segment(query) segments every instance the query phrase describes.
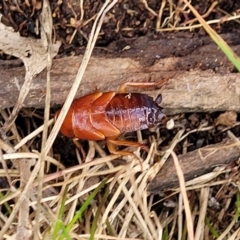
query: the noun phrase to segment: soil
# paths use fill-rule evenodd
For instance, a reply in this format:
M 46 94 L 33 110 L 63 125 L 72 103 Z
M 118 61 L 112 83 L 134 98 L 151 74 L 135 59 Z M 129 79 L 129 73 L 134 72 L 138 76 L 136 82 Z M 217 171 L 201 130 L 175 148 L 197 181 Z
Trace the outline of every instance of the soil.
M 119 1 L 107 15 L 98 38 L 94 54 L 108 56 L 123 51 L 126 46 L 137 38 L 147 36 L 148 41 L 160 39 L 172 39 L 180 35 L 183 41 L 178 44 L 185 46 L 181 51 L 176 51 L 176 46 L 166 46 L 166 48 L 172 47 L 171 51 L 166 49 L 166 54 L 161 54 L 161 57 L 185 56 L 197 46 L 186 45 L 194 37 L 199 39 L 198 45 L 204 45 L 204 41 L 200 38 L 207 35 L 202 28 L 193 28 L 196 23 L 193 15 L 184 10 L 184 6 L 180 2 L 176 0 L 166 4 L 161 15 L 159 13 L 162 2 L 153 0 L 149 1 L 124 1 Z M 58 1 L 54 0 L 50 2 L 52 11 L 54 35 L 54 41 L 60 40 L 62 44 L 59 53 L 58 57 L 78 55 L 83 53 L 96 16 L 105 1 L 83 1 L 82 9 L 79 5 L 79 1 L 73 0 L 68 0 Z M 22 37 L 40 38 L 39 27 L 39 17 L 42 6 L 42 1 L 21 1 L 6 1 L 0 2 L 0 11 L 3 15 L 2 22 L 6 25 L 12 26 L 15 31 L 19 31 Z M 230 33 L 236 33 L 236 37 L 239 30 L 239 23 L 234 21 L 223 21 L 227 13 L 231 14 L 240 10 L 240 2 L 235 0 L 228 1 L 222 0 L 215 6 L 211 0 L 202 2 L 197 0 L 190 2 L 201 15 L 206 14 L 205 20 L 220 19 L 219 23 L 211 25 L 219 34 Z M 186 26 L 186 31 L 174 31 L 174 29 Z M 134 52 L 132 57 L 137 57 L 138 53 Z M 8 59 L 8 56 L 1 56 L 2 59 Z M 169 18 L 170 13 L 174 14 L 173 18 Z

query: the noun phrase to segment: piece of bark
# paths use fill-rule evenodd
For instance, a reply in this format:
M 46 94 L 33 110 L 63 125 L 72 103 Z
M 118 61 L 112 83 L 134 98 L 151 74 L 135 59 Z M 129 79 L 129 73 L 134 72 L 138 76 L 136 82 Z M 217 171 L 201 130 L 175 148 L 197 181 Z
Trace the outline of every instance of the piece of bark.
M 15 32 L 12 28 L 7 27 L 3 24 L 1 22 L 2 15 L 0 13 L 0 49 L 5 53 L 16 57 L 22 60 L 24 64 L 25 70 L 25 78 L 24 82 L 19 90 L 18 98 L 15 102 L 14 107 L 8 119 L 6 120 L 2 129 L 2 132 L 7 132 L 9 128 L 15 120 L 19 112 L 22 108 L 28 94 L 31 88 L 32 83 L 34 76 L 38 74 L 44 70 L 47 67 L 54 56 L 56 56 L 60 46 L 60 42 L 50 46 L 49 51 L 47 50 L 48 42 L 45 33 L 44 29 L 41 30 L 41 39 L 39 40 L 28 38 L 22 37 L 19 32 Z M 47 24 L 41 24 L 43 29 L 43 26 L 51 32 L 52 26 L 47 28 L 46 25 L 50 26 L 49 25 L 51 21 L 44 16 L 41 21 Z M 42 11 L 42 13 L 46 11 Z
M 164 77 L 170 76 L 174 71 L 176 74 L 164 87 L 161 91 L 163 96 L 163 105 L 167 114 L 172 114 L 182 112 L 213 111 L 223 111 L 227 110 L 240 111 L 240 83 L 239 74 L 228 73 L 233 67 L 207 36 L 202 39 L 178 37 L 170 39 L 166 39 L 151 41 L 146 37 L 135 40 L 123 43 L 122 47 L 129 45 L 130 49 L 117 54 L 115 51 L 117 46 L 112 47 L 114 51 L 104 55 L 99 52 L 92 56 L 84 76 L 76 97 L 79 97 L 97 90 L 101 91 L 116 90 L 121 83 L 127 81 L 158 81 Z M 81 55 L 76 57 L 68 57 L 54 60 L 51 73 L 52 99 L 52 106 L 63 104 L 74 79 L 82 59 Z M 16 102 L 18 94 L 18 85 L 21 86 L 23 82 L 25 71 L 23 67 L 5 69 L 2 64 L 0 70 L 1 77 L 0 82 L 1 86 L 0 93 L 0 108 L 12 107 Z M 45 80 L 46 72 L 41 72 L 33 81 L 30 92 L 25 102 L 25 107 L 35 107 L 44 108 Z M 234 35 L 223 35 L 227 41 L 233 44 L 236 53 L 240 54 L 239 42 Z M 218 74 L 210 70 L 204 72 L 199 69 L 207 69 L 209 64 L 211 69 L 218 69 Z M 150 96 L 156 97 L 159 93 L 159 90 L 149 91 Z M 192 69 L 198 69 L 198 70 L 187 71 Z M 167 57 L 173 55 L 178 57 Z M 184 54 L 184 57 L 179 57 Z
M 220 166 L 224 164 L 228 164 L 237 160 L 240 156 L 240 143 L 236 144 L 233 140 L 225 139 L 221 143 L 207 146 L 182 155 L 178 156 L 179 163 L 184 174 L 185 181 L 189 180 L 202 175 L 206 173 L 211 172 L 216 166 Z M 151 183 L 149 183 L 148 191 L 154 194 L 158 194 L 160 192 L 165 189 L 173 188 L 179 186 L 178 178 L 172 158 L 169 158 L 158 173 Z

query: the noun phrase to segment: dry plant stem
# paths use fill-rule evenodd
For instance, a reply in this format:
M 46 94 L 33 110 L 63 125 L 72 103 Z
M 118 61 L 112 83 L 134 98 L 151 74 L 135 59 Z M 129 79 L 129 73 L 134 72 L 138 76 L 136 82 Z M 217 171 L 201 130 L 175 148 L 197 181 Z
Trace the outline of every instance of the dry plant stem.
M 127 235 L 127 231 L 131 220 L 133 218 L 134 214 L 133 208 L 129 207 L 129 208 L 126 215 L 122 225 L 121 224 L 121 228 L 118 234 L 118 236 L 124 239 L 125 239 L 126 235 Z
M 19 239 L 28 239 L 31 235 L 32 234 L 28 227 L 29 226 L 28 222 L 29 216 L 29 195 L 28 191 L 27 191 L 20 207 L 19 212 L 18 224 L 16 234 L 16 238 Z M 20 160 L 15 160 L 14 162 L 17 168 L 19 169 L 20 173 L 20 188 L 23 189 L 31 174 L 30 170 L 31 162 L 33 162 L 26 159 L 18 159 Z M 17 129 L 15 125 L 13 125 L 11 129 L 11 130 L 17 141 L 19 141 L 20 138 L 18 134 Z M 29 152 L 27 151 L 29 151 L 27 147 L 23 145 L 23 151 Z M 13 185 L 11 189 L 14 193 L 18 192 L 19 193 L 20 192 L 15 190 Z M 20 195 L 16 196 L 19 197 L 19 196 Z M 11 187 L 11 182 L 10 185 Z
M 51 95 L 50 78 L 50 71 L 52 64 L 52 18 L 50 5 L 48 0 L 44 0 L 43 5 L 42 12 L 40 17 L 41 27 L 41 38 L 46 49 L 47 55 L 47 73 L 46 96 L 45 101 L 44 118 L 43 131 L 41 148 L 40 161 L 40 167 L 38 177 L 38 181 L 39 183 L 38 187 L 37 202 L 35 215 L 34 238 L 35 240 L 39 240 L 40 228 L 39 226 L 40 222 L 41 202 L 42 198 L 42 193 L 44 173 L 45 160 L 47 153 L 45 150 L 45 144 L 47 139 L 48 131 L 48 124 L 50 112 L 50 99 Z
M 236 15 L 234 13 L 232 14 L 229 13 L 218 7 L 217 6 L 217 11 L 221 12 L 226 15 L 224 19 L 224 21 L 227 15 L 227 19 L 230 17 Z M 239 20 L 235 20 L 235 23 L 236 21 L 239 25 L 240 23 L 240 21 Z
M 15 151 L 15 150 L 11 145 L 6 143 L 1 139 L 0 140 L 0 147 L 4 152 L 9 153 L 14 153 Z
M 176 208 L 171 219 L 168 220 L 168 224 L 172 223 L 170 224 L 172 224 L 171 230 L 169 234 L 169 239 L 173 239 L 174 238 L 174 234 L 176 229 L 178 217 L 178 212 Z M 166 223 L 165 226 L 163 227 L 166 227 Z M 182 232 L 180 231 L 179 231 L 180 233 Z M 180 239 L 179 237 L 178 239 Z
M 176 154 L 172 151 L 171 150 L 171 155 L 172 155 L 175 167 L 178 175 L 181 191 L 181 192 L 183 196 L 184 208 L 186 216 L 187 227 L 188 231 L 188 237 L 190 240 L 194 240 L 193 222 L 192 219 L 189 203 L 186 191 L 184 176 L 179 164 Z
M 83 18 L 84 16 L 83 1 L 84 0 L 80 0 L 79 4 L 80 6 L 80 18 L 78 21 L 77 18 L 76 13 L 74 11 L 71 5 L 71 8 L 74 13 L 74 16 L 76 20 L 76 22 L 80 22 L 81 25 L 80 26 L 75 26 L 76 28 L 73 33 L 69 41 L 69 44 L 71 44 L 78 30 L 80 32 L 83 37 L 84 37 L 87 42 L 88 42 L 88 38 L 87 37 L 80 28 L 82 25 Z M 75 24 L 77 25 L 77 23 Z
M 209 191 L 209 187 L 204 187 L 206 188 L 201 188 L 199 203 L 200 208 L 199 211 L 200 212 L 199 216 L 196 230 L 195 235 L 195 240 L 199 240 L 203 239 L 204 235 L 203 237 L 204 232 L 205 222 L 206 215 L 208 204 Z
M 94 177 L 96 176 L 96 172 L 98 173 L 97 175 L 100 176 L 104 176 L 109 175 L 114 173 L 118 173 L 120 171 L 124 172 L 123 168 L 126 172 L 126 167 L 121 166 L 115 167 L 112 169 L 106 170 L 102 170 L 101 172 L 100 168 L 104 166 L 101 165 L 99 166 L 94 166 L 96 167 L 92 168 L 90 174 L 89 172 L 87 173 L 83 173 L 79 176 L 73 177 L 67 181 L 68 183 L 69 184 L 75 181 L 83 178 L 86 177 L 91 178 L 89 177 Z
M 40 162 L 41 161 L 37 161 L 31 175 L 22 192 L 21 193 L 21 194 L 18 201 L 16 203 L 9 217 L 5 223 L 5 224 L 1 230 L 0 233 L 0 239 L 3 239 L 3 236 L 9 227 L 12 222 L 13 222 L 15 217 L 19 210 L 19 209 L 21 206 L 26 197 L 26 195 L 28 191 L 36 177 L 38 172 L 39 172 Z
M 179 161 L 183 170 L 186 180 L 193 179 L 187 182 L 188 186 L 194 186 L 200 182 L 204 181 L 205 182 L 210 181 L 211 179 L 216 177 L 224 171 L 224 165 L 228 164 L 237 160 L 240 156 L 239 151 L 240 142 L 234 142 L 226 139 L 220 143 L 213 145 L 207 146 L 182 155 L 178 156 Z M 176 180 L 177 176 L 175 168 L 174 170 L 172 159 L 169 159 L 162 168 L 157 175 L 153 181 L 149 183 L 148 190 L 152 193 L 156 194 L 163 190 L 163 189 L 176 187 L 180 185 Z M 216 171 L 206 174 L 205 173 L 211 171 L 216 166 L 223 166 L 223 167 Z M 203 174 L 205 175 L 201 177 L 195 177 Z M 191 162 L 191 165 L 188 163 Z
M 235 142 L 239 142 L 239 140 L 229 129 L 227 132 L 229 138 L 233 140 Z M 240 146 L 239 147 L 240 149 Z
M 145 234 L 145 238 L 148 239 L 154 239 L 150 232 L 145 223 L 145 221 L 143 217 L 139 211 L 135 203 L 129 193 L 127 188 L 125 187 L 122 188 L 123 192 L 125 195 L 135 214 L 137 218 L 141 224 L 143 231 Z
M 29 239 L 32 233 L 31 232 L 28 227 L 29 223 L 28 221 L 29 217 L 29 192 L 26 192 L 25 198 L 22 203 L 19 210 L 19 216 L 17 225 L 16 238 L 19 239 Z M 30 163 L 33 162 L 23 158 L 23 159 L 14 160 L 13 165 L 19 170 L 20 174 L 20 188 L 22 188 L 23 189 L 31 174 L 30 169 L 30 168 L 32 164 Z M 16 141 L 20 141 L 20 137 L 17 131 L 15 124 L 13 124 L 11 128 L 11 131 Z M 23 151 L 29 152 L 28 148 L 24 145 L 25 146 L 22 146 Z M 14 193 L 16 190 L 10 183 L 11 189 Z M 6 116 L 3 116 L 6 121 Z
M 199 23 L 201 24 L 197 24 L 189 26 L 178 27 L 164 28 L 156 29 L 157 32 L 162 32 L 177 31 L 188 30 L 192 30 L 196 28 L 199 28 L 203 26 L 203 24 Z M 226 22 L 238 19 L 240 18 L 240 15 L 235 15 L 237 16 L 230 16 L 225 19 L 224 18 L 224 22 Z M 210 25 L 212 24 L 221 23 L 221 19 L 216 19 L 212 20 L 206 21 L 206 24 Z
M 161 4 L 161 6 L 158 13 L 156 25 L 156 30 L 160 28 L 161 24 L 161 22 L 163 11 L 165 7 L 166 3 L 167 0 L 163 0 Z
M 53 209 L 56 220 L 55 218 L 56 222 L 57 220 L 57 219 L 60 214 L 61 207 L 62 203 L 62 200 L 64 196 L 64 194 L 66 190 L 67 187 L 68 189 L 68 185 L 67 182 L 64 181 L 62 185 L 61 186 L 61 190 L 59 194 L 58 193 L 58 198 L 59 200 L 57 202 L 57 206 L 54 210 Z M 68 179 L 66 178 L 65 178 L 66 180 Z
M 38 158 L 39 156 L 39 154 L 35 153 L 30 153 L 22 152 L 18 152 L 20 153 L 15 153 L 3 154 L 3 159 L 6 160 L 11 160 L 9 159 L 14 160 L 12 159 L 27 158 L 29 159 L 34 158 Z
M 149 218 L 149 214 L 147 201 L 147 197 L 148 195 L 146 190 L 147 188 L 147 180 L 146 175 L 147 177 L 147 172 L 143 173 L 138 177 L 136 181 L 132 181 L 132 185 L 135 191 L 134 192 L 134 201 L 139 203 L 139 204 L 138 209 L 139 207 L 144 218 L 145 220 L 146 218 L 146 223 L 148 226 L 153 236 L 155 235 L 155 228 L 156 228 L 155 224 L 160 225 L 161 225 L 160 221 L 158 219 L 158 222 L 154 222 Z M 142 201 L 139 202 L 139 198 L 143 199 L 143 203 Z M 154 145 L 152 146 L 153 148 L 151 149 L 155 150 Z M 156 237 L 153 238 L 156 239 Z
M 111 161 L 118 158 L 118 156 L 112 155 L 102 158 L 98 159 L 96 159 L 93 161 L 88 163 L 84 163 L 80 165 L 79 165 L 66 169 L 60 171 L 52 174 L 47 175 L 44 179 L 44 183 L 46 183 L 52 180 L 54 180 L 60 177 L 62 177 L 66 175 L 66 174 L 70 174 L 78 170 L 83 169 L 86 167 L 94 166 L 98 165 L 102 163 L 106 163 L 106 161 Z M 3 156 L 5 160 L 8 159 L 14 159 L 18 157 L 18 155 L 16 154 L 11 154 L 11 156 L 7 155 L 9 156 L 3 155 Z M 39 155 L 35 153 L 28 153 L 31 154 L 31 158 L 38 157 Z M 22 152 L 21 157 L 27 157 L 27 154 Z M 35 187 L 39 184 L 36 182 L 38 181 L 34 182 L 33 187 Z M 107 175 L 105 174 L 109 172 L 104 172 L 103 176 L 104 175 Z M 121 167 L 121 165 L 118 170 L 116 171 L 119 171 Z M 94 186 L 94 187 L 90 189 L 93 189 L 97 186 Z M 93 173 L 92 175 L 94 175 Z
M 226 239 L 226 237 L 229 233 L 236 223 L 236 220 L 233 216 L 233 219 L 226 229 L 225 230 L 217 239 L 218 240 L 222 240 Z M 237 239 L 239 239 L 238 237 Z
M 145 194 L 147 196 L 146 190 L 147 186 L 148 178 L 150 170 L 147 170 L 140 174 L 136 181 L 136 183 L 138 186 L 138 191 L 142 193 L 142 197 Z M 149 161 L 153 158 L 156 149 L 155 144 L 152 144 L 149 152 L 147 157 L 143 163 L 143 170 L 148 169 Z M 129 194 L 131 194 L 133 190 L 133 186 L 128 190 Z M 124 199 L 121 203 L 123 208 L 125 203 Z M 113 219 L 117 216 L 113 217 L 113 214 L 109 217 L 109 219 Z M 151 223 L 151 221 L 148 221 L 148 223 Z M 146 211 L 142 211 L 143 213 Z M 148 219 L 147 216 L 146 219 Z M 120 204 L 119 205 L 120 207 Z M 147 204 L 146 205 L 147 207 Z
M 123 187 L 127 182 L 129 180 L 128 177 L 130 176 L 126 175 L 120 180 L 118 180 L 118 183 L 119 185 L 107 207 L 102 219 L 101 223 L 103 224 L 106 220 L 108 218 L 110 223 L 113 223 L 114 220 L 117 216 L 121 210 L 125 205 L 127 201 L 127 199 L 125 198 L 121 200 L 121 201 L 115 209 L 114 207 L 114 210 L 109 217 L 108 216 L 108 215 L 111 211 L 112 207 L 116 201 L 121 192 Z M 129 194 L 132 194 L 132 189 L 133 188 L 129 189 Z M 126 222 L 130 221 L 130 218 L 125 218 L 128 220 L 123 223 L 126 224 Z M 120 235 L 121 237 L 123 233 L 121 233 Z M 117 178 L 120 179 L 120 178 L 121 177 Z M 120 233 L 122 231 L 121 229 Z M 131 216 L 132 218 L 132 215 Z M 123 230 L 123 227 L 122 228 Z
M 1 23 L 0 20 L 0 36 L 1 34 L 0 43 L 0 49 L 4 51 L 7 54 L 15 56 L 19 58 L 23 61 L 25 68 L 25 79 L 24 83 L 21 88 L 19 95 L 18 100 L 13 109 L 12 113 L 9 118 L 5 123 L 3 128 L 4 132 L 7 132 L 16 118 L 17 114 L 22 107 L 25 99 L 31 87 L 33 77 L 40 72 L 46 67 L 45 63 L 46 55 L 41 53 L 43 47 L 40 41 L 35 40 L 27 38 L 20 37 L 19 33 L 15 32 Z M 57 53 L 59 46 L 59 43 L 54 46 L 54 56 Z M 2 16 L 0 13 L 0 18 Z M 18 44 L 15 43 L 18 42 Z
M 183 229 L 183 213 L 182 215 L 183 211 L 183 197 L 180 191 L 178 199 L 178 219 L 177 217 L 178 224 L 178 239 L 182 239 Z M 172 237 L 175 229 L 173 226 L 170 233 Z
M 97 16 L 94 22 L 85 53 L 80 67 L 75 80 L 60 113 L 56 122 L 47 140 L 46 145 L 46 150 L 45 148 L 46 153 L 48 153 L 53 143 L 64 120 L 70 106 L 76 94 L 78 88 L 80 84 L 86 68 L 88 64 L 89 60 L 95 44 L 103 22 L 103 20 L 106 14 L 117 2 L 117 0 L 112 1 L 112 3 L 108 5 L 109 1 L 107 0 L 104 4 Z
M 75 198 L 77 199 L 73 199 L 75 200 L 71 202 L 71 207 L 67 214 L 67 216 L 65 218 L 65 222 L 66 224 L 71 221 L 72 217 L 73 218 L 76 211 L 76 208 L 79 201 L 79 198 Z M 80 180 L 82 181 L 77 181 L 77 185 L 76 192 L 81 192 L 83 188 L 84 184 L 87 181 L 83 179 Z M 58 209 L 60 210 L 60 206 L 61 208 L 60 204 Z M 85 171 L 85 169 L 82 170 Z
M 81 175 L 85 176 L 87 177 L 82 177 L 80 181 L 78 180 L 80 179 L 76 179 L 77 187 L 76 193 L 77 192 L 81 192 L 83 189 L 86 182 L 90 176 L 88 176 L 88 174 L 90 171 L 90 167 L 85 167 L 87 168 L 83 168 Z M 69 211 L 66 218 L 65 223 L 70 222 L 70 221 L 73 217 L 74 216 L 76 207 L 78 202 L 78 198 L 76 198 L 71 204 L 71 210 L 73 211 Z M 89 150 L 86 158 L 86 162 L 89 162 L 91 157 L 95 155 L 95 146 L 93 141 L 89 142 Z M 61 206 L 59 204 L 59 210 Z M 69 187 L 70 189 L 70 186 Z
M 14 150 L 17 150 L 25 144 L 30 140 L 43 131 L 44 127 L 44 125 L 41 126 L 32 132 L 24 138 L 18 143 L 14 146 Z M 48 121 L 48 123 L 47 127 L 48 127 L 53 124 L 54 120 L 55 119 L 52 119 Z M 0 140 L 1 142 L 1 138 Z
M 157 223 L 153 223 L 151 219 L 149 217 L 149 211 L 147 206 L 147 202 L 145 201 L 147 197 L 146 188 L 147 184 L 146 183 L 147 178 L 144 177 L 146 173 L 146 172 L 141 173 L 137 179 L 135 180 L 132 179 L 133 175 L 135 171 L 130 170 L 132 171 L 128 174 L 129 176 L 125 176 L 125 177 L 128 182 L 129 177 L 133 180 L 132 181 L 131 188 L 127 190 L 129 197 L 133 198 L 134 203 L 138 203 L 140 198 L 144 200 L 143 201 L 139 206 L 135 206 L 137 207 L 137 210 L 140 206 L 140 212 L 142 213 L 137 213 L 141 215 L 142 215 L 145 220 L 144 224 L 141 220 L 141 218 L 137 218 L 139 222 L 136 222 L 136 224 L 140 224 L 139 227 L 141 228 L 148 229 L 148 227 L 150 231 L 152 236 L 154 236 L 156 232 L 155 230 L 155 226 L 154 225 L 156 224 L 160 226 L 161 225 L 159 221 Z M 137 214 L 133 209 L 134 208 L 130 208 L 126 217 L 123 225 L 119 234 L 120 237 L 124 238 L 126 236 L 128 223 L 132 217 Z M 121 209 L 125 206 L 126 206 L 127 198 L 124 198 L 118 205 L 115 209 L 114 211 L 109 218 L 109 221 L 112 222 L 116 217 Z M 107 215 L 108 216 L 107 208 L 102 219 L 102 222 L 105 221 Z M 149 155 L 153 155 L 151 153 L 155 149 L 153 144 L 149 152 Z M 119 186 L 121 186 L 123 181 L 119 181 Z M 139 188 L 139 184 L 140 185 L 144 187 L 144 189 Z M 114 201 L 112 203 L 113 197 L 110 205 L 112 205 Z M 144 162 L 144 166 L 145 164 L 147 160 L 145 160 Z M 157 239 L 157 236 L 155 236 L 154 239 Z M 121 191 L 120 187 L 118 189 Z M 133 195 L 135 197 L 130 197 Z M 125 186 L 123 186 L 124 188 L 125 190 Z
M 228 240 L 239 240 L 240 239 L 239 235 L 240 237 L 240 228 L 238 228 L 229 238 L 228 236 Z
M 18 225 L 16 235 L 16 239 L 26 239 L 26 240 L 30 238 L 32 234 L 32 232 L 33 231 L 29 230 L 29 201 L 30 193 L 29 188 L 24 195 L 24 198 L 20 206 L 19 212 Z M 20 159 L 19 161 L 20 165 L 19 172 L 20 170 L 20 175 L 21 183 L 20 187 L 23 188 L 24 188 L 26 183 L 29 179 L 29 177 L 31 174 L 30 170 L 31 164 L 31 162 L 27 159 Z
M 26 72 L 25 79 L 24 83 L 19 94 L 19 97 L 17 102 L 15 105 L 9 118 L 5 123 L 3 127 L 4 132 L 7 132 L 11 127 L 11 126 L 15 120 L 19 111 L 20 111 L 23 106 L 24 101 L 31 87 L 32 79 L 33 81 L 33 76 L 29 73 L 29 69 L 27 65 L 25 65 Z
M 185 130 L 186 129 L 181 129 L 176 135 L 172 141 L 169 148 L 165 153 L 164 155 L 159 162 L 158 162 L 149 170 L 149 174 L 148 179 L 150 183 L 153 179 L 154 179 L 156 175 L 164 164 L 166 160 L 167 160 L 174 148 L 176 146 Z
M 148 6 L 148 4 L 146 0 L 141 0 L 141 1 L 145 6 L 146 9 L 155 16 L 158 16 L 156 12 Z
M 68 204 L 82 196 L 86 194 L 87 193 L 88 193 L 96 188 L 99 184 L 95 184 L 91 186 L 90 187 L 83 190 L 67 200 L 66 203 L 67 204 Z M 102 175 L 106 176 L 106 174 L 108 174 L 112 173 L 112 171 L 110 172 L 111 171 L 107 172 L 104 174 Z M 121 171 L 121 170 L 120 166 L 119 168 L 113 170 L 116 170 L 117 173 L 117 171 Z M 95 176 L 96 176 L 96 172 L 95 174 L 93 173 L 90 175 Z M 108 182 L 111 182 L 112 180 L 113 179 L 109 179 Z M 68 182 L 72 182 L 72 178 L 71 180 Z M 89 176 L 89 175 L 90 174 L 86 175 Z
M 136 184 L 138 184 L 138 190 L 141 192 L 145 191 L 146 187 L 147 178 L 145 173 L 144 172 L 140 174 L 136 180 Z M 127 200 L 125 197 L 118 205 L 118 206 L 109 217 L 110 224 L 116 218 L 120 211 L 125 205 L 127 201 Z M 155 146 L 153 143 L 152 145 L 149 152 L 147 157 L 143 163 L 143 168 L 144 170 L 147 169 L 147 165 L 153 155 L 155 151 Z M 129 188 L 131 189 L 128 189 L 129 194 L 132 194 L 133 192 L 133 187 Z M 120 186 L 121 182 L 121 180 L 119 183 Z
M 202 18 L 205 18 L 209 16 L 209 15 L 218 4 L 218 1 L 213 2 L 212 4 L 206 13 L 202 15 Z M 199 21 L 197 20 L 199 19 L 195 18 L 193 19 L 192 19 L 184 23 L 184 25 L 190 24 L 196 21 Z
M 113 211 L 115 212 L 119 207 L 118 208 L 119 204 L 117 207 L 117 209 L 115 209 L 113 208 L 113 205 L 116 204 L 117 199 L 121 193 L 123 187 L 127 184 L 128 180 L 128 176 L 125 176 L 120 182 L 119 180 L 119 185 L 115 192 L 114 193 L 106 209 L 107 210 L 105 210 L 100 223 L 102 223 L 98 225 L 100 226 L 103 225 L 106 221 L 106 220 L 108 217 L 109 212 L 113 209 L 115 210 Z M 96 233 L 99 232 L 100 234 L 100 230 L 99 228 L 96 232 Z M 122 236 L 123 233 L 121 233 L 121 230 L 119 236 Z M 111 223 L 111 220 L 110 221 Z M 123 224 L 124 226 L 124 223 Z
M 84 11 L 83 4 L 83 0 L 80 0 L 79 4 L 80 6 L 80 21 L 82 21 L 84 16 Z
M 1 205 L 10 200 L 15 199 L 13 198 L 18 198 L 21 193 L 21 191 L 19 190 L 17 190 L 12 193 L 10 194 L 12 195 L 9 195 L 2 200 L 0 202 Z
M 103 225 L 106 221 L 108 218 L 109 212 L 111 211 L 112 207 L 116 201 L 120 194 L 122 190 L 122 187 L 128 182 L 129 178 L 129 174 L 125 174 L 128 168 L 129 168 L 126 164 L 123 168 L 119 169 L 118 173 L 117 171 L 114 177 L 111 181 L 109 188 L 112 191 L 114 185 L 118 182 L 118 186 L 119 185 L 107 207 L 103 215 L 100 225 Z M 109 220 L 109 222 L 112 223 L 113 219 L 114 219 L 115 219 L 119 212 L 126 203 L 126 200 L 122 205 L 121 203 L 125 200 L 122 200 L 115 209 L 114 212 L 116 213 L 114 218 L 113 218 L 110 215 Z M 107 164 L 110 169 L 112 173 L 114 173 L 113 170 L 115 171 L 116 167 L 114 169 L 111 163 L 107 163 Z M 130 195 L 132 192 L 132 188 L 128 190 Z M 136 172 L 132 172 L 133 175 Z
M 159 220 L 159 218 L 156 214 L 155 212 L 151 212 L 151 217 L 152 217 L 154 222 L 156 223 L 158 231 L 157 229 L 157 231 L 158 239 L 161 240 L 162 238 L 163 232 L 163 228 Z
M 142 191 L 139 189 L 137 184 L 131 173 L 130 178 L 131 186 L 132 186 L 134 191 L 134 195 L 133 199 L 139 209 L 145 220 L 145 223 L 148 227 L 153 237 L 153 239 L 157 239 L 158 238 L 156 234 L 155 227 L 153 222 L 149 215 L 149 213 L 147 210 L 146 204 L 145 206 L 142 200 L 144 198 L 144 192 L 146 193 L 146 190 L 147 183 L 145 183 L 145 187 L 144 191 Z M 145 197 L 146 195 L 145 193 Z
M 217 221 L 222 221 L 226 214 L 226 213 L 228 210 L 231 203 L 231 200 L 233 199 L 229 198 L 228 198 L 225 203 L 223 207 L 221 208 L 220 213 L 219 212 L 217 219 L 219 220 Z M 216 226 L 217 224 L 216 222 L 213 226 L 214 227 L 218 227 Z M 223 186 L 220 187 L 223 188 Z M 231 190 L 230 193 L 231 195 Z
M 119 237 L 112 236 L 108 235 L 100 234 L 96 234 L 94 235 L 95 239 L 100 239 L 115 240 L 123 240 L 123 238 Z M 76 236 L 76 239 L 82 239 L 80 240 L 85 239 L 90 239 L 90 234 L 80 234 Z M 142 240 L 142 237 L 141 239 L 139 238 L 124 238 L 124 240 Z

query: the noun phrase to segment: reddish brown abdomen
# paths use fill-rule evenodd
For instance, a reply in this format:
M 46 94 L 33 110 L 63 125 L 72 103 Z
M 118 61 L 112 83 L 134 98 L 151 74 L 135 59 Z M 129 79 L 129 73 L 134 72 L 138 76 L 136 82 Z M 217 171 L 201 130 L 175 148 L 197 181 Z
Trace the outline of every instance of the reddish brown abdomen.
M 121 133 L 135 131 L 149 128 L 160 123 L 165 116 L 162 112 L 162 108 L 150 97 L 144 94 L 136 93 L 128 93 L 126 94 L 117 94 L 114 96 L 106 107 L 106 115 L 115 127 L 119 129 Z

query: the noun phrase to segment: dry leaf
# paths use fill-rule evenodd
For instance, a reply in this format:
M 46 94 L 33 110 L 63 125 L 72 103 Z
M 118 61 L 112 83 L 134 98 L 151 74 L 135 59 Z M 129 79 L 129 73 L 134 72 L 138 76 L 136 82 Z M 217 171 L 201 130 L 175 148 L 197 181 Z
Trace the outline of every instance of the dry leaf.
M 227 111 L 227 112 L 220 114 L 216 120 L 215 119 L 215 123 L 216 127 L 218 125 L 223 125 L 229 127 L 230 127 L 234 126 L 237 122 L 237 113 L 233 111 Z

